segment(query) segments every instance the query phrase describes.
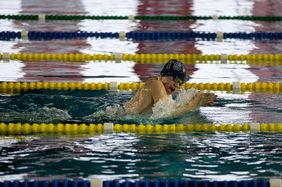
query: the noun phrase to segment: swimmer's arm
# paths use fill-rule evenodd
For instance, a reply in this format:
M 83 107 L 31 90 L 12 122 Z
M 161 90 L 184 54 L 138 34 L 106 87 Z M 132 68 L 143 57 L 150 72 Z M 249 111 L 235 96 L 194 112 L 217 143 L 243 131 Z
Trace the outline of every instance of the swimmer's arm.
M 140 90 L 139 94 L 136 95 L 134 99 L 136 100 L 135 102 L 131 100 L 130 102 L 125 105 L 125 112 L 128 113 L 141 113 L 145 111 L 149 108 L 157 101 L 162 97 L 164 97 L 156 90 L 159 89 L 160 89 L 160 85 L 158 84 L 154 81 L 146 83 L 145 84 L 142 88 L 141 86 Z
M 176 106 L 175 110 L 172 114 L 171 116 L 174 117 L 176 117 L 184 114 L 197 108 L 201 106 L 207 106 L 212 105 L 214 101 L 217 97 L 215 94 L 211 93 L 197 93 L 190 102 L 183 106 Z
M 163 100 L 168 99 L 168 95 L 163 84 L 159 81 L 154 81 L 148 86 L 150 86 L 152 91 L 151 93 L 154 104 L 158 102 L 159 100 Z
M 148 104 L 146 103 L 150 103 L 151 98 L 149 95 L 149 98 L 146 94 L 141 97 L 145 97 L 140 99 L 142 99 L 142 102 L 136 102 L 130 103 L 132 102 L 127 103 L 124 108 L 126 113 L 137 114 L 144 112 L 148 108 Z
M 147 103 L 151 101 L 148 101 L 152 98 L 148 97 L 145 97 L 147 98 L 143 98 L 143 102 L 139 104 L 139 103 L 135 105 L 131 106 L 126 105 L 125 108 L 125 112 L 131 114 L 129 113 L 133 114 L 131 113 L 135 114 L 139 114 L 145 111 L 146 111 L 147 107 L 148 109 Z
M 140 113 L 144 112 L 150 107 L 161 99 L 167 99 L 168 97 L 168 96 L 165 89 L 163 85 L 160 81 L 153 81 L 145 85 L 144 86 L 144 87 L 143 95 L 141 95 L 142 99 L 142 102 L 140 102 L 140 105 L 135 107 L 134 110 L 135 113 Z
M 175 108 L 174 112 L 171 113 L 171 117 L 176 117 L 184 114 L 195 109 L 196 108 L 202 105 L 203 98 L 203 94 L 199 93 L 197 94 L 196 94 L 190 102 L 183 106 L 175 106 Z
M 203 93 L 202 107 L 203 106 L 208 106 L 213 104 L 217 97 L 218 96 L 213 93 Z
M 153 80 L 146 83 L 145 84 L 141 89 L 143 89 L 141 94 L 137 97 L 142 97 L 140 98 L 136 98 L 140 101 L 143 101 L 141 102 L 136 102 L 139 104 L 133 105 L 130 101 L 125 107 L 126 114 L 127 113 L 141 113 L 145 111 L 149 108 L 151 107 L 160 100 L 164 99 L 168 99 L 168 95 L 162 82 L 157 80 Z
M 174 112 L 171 113 L 171 117 L 176 117 L 184 114 L 202 105 L 204 95 L 200 93 L 197 93 L 190 102 L 183 106 L 178 105 L 170 106 L 175 108 Z M 152 98 L 153 96 L 154 103 L 156 103 L 160 100 L 164 100 L 168 99 L 168 95 L 163 85 L 158 82 L 154 82 L 151 86 L 152 86 Z

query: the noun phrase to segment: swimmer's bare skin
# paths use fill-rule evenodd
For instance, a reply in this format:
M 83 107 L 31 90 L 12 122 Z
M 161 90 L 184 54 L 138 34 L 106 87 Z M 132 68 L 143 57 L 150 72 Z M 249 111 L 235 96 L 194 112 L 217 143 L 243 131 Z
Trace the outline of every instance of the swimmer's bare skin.
M 160 100 L 166 100 L 173 91 L 179 89 L 180 85 L 173 81 L 172 77 L 158 77 L 148 81 L 139 89 L 135 95 L 125 106 L 125 111 L 128 113 L 141 113 L 152 109 L 153 105 Z M 195 108 L 202 105 L 204 106 L 211 105 L 214 101 L 216 97 L 214 94 L 210 93 L 206 94 L 198 93 L 189 103 L 183 106 L 179 106 L 175 112 L 173 113 L 171 117 L 175 117 L 183 114 L 194 109 Z

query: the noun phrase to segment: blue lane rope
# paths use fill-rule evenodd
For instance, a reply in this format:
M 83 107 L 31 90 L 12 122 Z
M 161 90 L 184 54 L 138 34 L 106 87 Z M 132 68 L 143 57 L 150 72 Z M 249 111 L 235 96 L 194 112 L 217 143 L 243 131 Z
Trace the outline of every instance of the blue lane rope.
M 270 187 L 270 182 L 266 179 L 253 180 L 235 181 L 216 181 L 194 180 L 188 180 L 190 181 L 184 180 L 161 180 L 155 179 L 157 180 L 141 180 L 143 181 L 138 180 L 134 181 L 130 180 L 126 180 L 123 182 L 118 181 L 120 180 L 103 181 L 103 187 Z M 27 180 L 21 181 L 17 180 L 11 181 L 6 181 L 0 182 L 0 187 L 90 187 L 90 181 L 86 180 L 58 180 L 56 179 L 52 181 L 48 180 L 44 180 L 40 181 L 36 180 L 29 181 Z
M 128 40 L 198 40 L 203 40 L 212 41 L 217 39 L 217 33 L 213 32 L 127 32 L 125 35 Z M 29 40 L 67 40 L 76 39 L 99 38 L 107 38 L 116 39 L 120 37 L 120 33 L 116 32 L 86 32 L 82 31 L 76 32 L 47 32 L 33 31 L 29 31 L 27 35 Z M 251 33 L 241 32 L 236 33 L 223 33 L 223 39 L 231 39 L 254 40 L 282 40 L 282 32 L 255 32 Z M 18 39 L 22 39 L 22 35 L 21 32 L 7 31 L 2 31 L 0 34 L 0 40 L 4 40 L 6 41 Z
M 105 32 L 82 32 L 84 31 L 76 32 L 47 32 L 33 31 L 29 31 L 27 35 L 29 40 L 54 40 L 65 39 L 65 40 L 72 39 L 78 39 L 97 38 L 119 38 L 119 33 Z M 7 31 L 2 31 L 4 32 L 0 32 L 0 40 L 5 40 L 7 41 L 17 39 L 22 39 L 21 32 Z

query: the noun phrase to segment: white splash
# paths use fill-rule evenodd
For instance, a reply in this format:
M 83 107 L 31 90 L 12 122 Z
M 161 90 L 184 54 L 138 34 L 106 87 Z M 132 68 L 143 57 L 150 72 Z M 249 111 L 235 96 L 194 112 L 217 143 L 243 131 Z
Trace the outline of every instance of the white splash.
M 41 108 L 37 111 L 32 111 L 29 116 L 31 116 L 30 118 L 34 120 L 38 120 L 39 119 L 47 121 L 51 121 L 62 120 L 62 121 L 71 119 L 71 117 L 68 113 L 67 111 L 60 109 L 57 108 L 44 106 L 45 107 Z
M 183 106 L 190 102 L 194 96 L 198 93 L 199 93 L 199 90 L 192 88 L 191 89 L 183 90 L 185 89 L 180 90 L 176 98 L 176 103 L 181 106 Z
M 195 95 L 199 92 L 198 90 L 191 88 L 193 89 L 184 90 L 180 90 L 175 100 L 173 99 L 171 95 L 166 99 L 165 100 L 161 100 L 154 104 L 152 108 L 152 113 L 146 113 L 138 114 L 126 113 L 124 109 L 124 106 L 119 104 L 115 104 L 111 106 L 108 106 L 104 109 L 98 111 L 88 116 L 85 116 L 83 119 L 87 121 L 91 121 L 99 119 L 112 119 L 110 120 L 117 119 L 155 119 L 166 118 L 171 117 L 174 112 L 177 111 L 178 107 L 183 106 L 190 102 Z
M 184 89 L 179 92 L 175 100 L 172 99 L 171 94 L 168 98 L 168 99 L 157 101 L 152 108 L 152 113 L 153 111 L 151 118 L 153 119 L 166 118 L 172 116 L 173 113 L 176 112 L 179 106 L 184 106 L 192 100 L 192 99 L 199 91 L 193 88 L 192 89 L 184 90 Z
M 64 121 L 71 119 L 71 117 L 68 113 L 67 111 L 53 107 L 44 106 L 44 107 L 34 110 L 36 106 L 33 108 L 27 108 L 27 110 L 22 112 L 13 111 L 4 113 L 0 113 L 0 120 L 3 121 L 13 120 L 18 121 L 27 121 L 34 122 L 38 121 L 45 122 Z M 29 111 L 32 109 L 34 111 Z
M 175 100 L 174 101 L 170 95 L 167 99 L 164 99 L 160 100 L 156 103 L 154 105 L 152 108 L 152 112 L 153 112 L 151 116 L 152 119 L 166 118 L 172 115 L 175 111 L 177 107 Z
M 114 119 L 120 118 L 125 116 L 126 114 L 123 106 L 118 104 L 114 104 L 113 106 L 107 106 L 106 109 L 102 110 L 100 110 L 88 116 L 86 116 L 82 119 L 87 120 L 91 120 L 99 118 Z

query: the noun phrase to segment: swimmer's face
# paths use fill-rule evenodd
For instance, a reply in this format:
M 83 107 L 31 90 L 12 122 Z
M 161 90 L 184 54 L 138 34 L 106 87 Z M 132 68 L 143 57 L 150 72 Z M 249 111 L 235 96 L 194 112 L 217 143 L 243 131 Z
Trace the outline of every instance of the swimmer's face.
M 173 77 L 163 77 L 162 81 L 166 90 L 166 91 L 168 95 L 172 94 L 175 90 L 179 89 L 180 85 L 177 81 L 173 80 Z

